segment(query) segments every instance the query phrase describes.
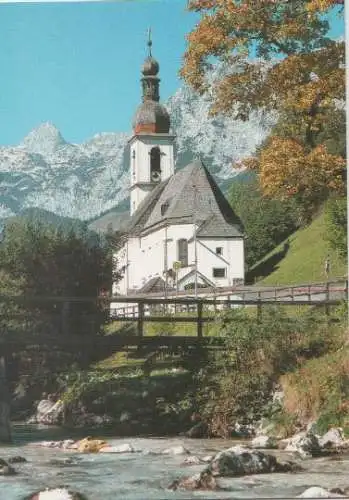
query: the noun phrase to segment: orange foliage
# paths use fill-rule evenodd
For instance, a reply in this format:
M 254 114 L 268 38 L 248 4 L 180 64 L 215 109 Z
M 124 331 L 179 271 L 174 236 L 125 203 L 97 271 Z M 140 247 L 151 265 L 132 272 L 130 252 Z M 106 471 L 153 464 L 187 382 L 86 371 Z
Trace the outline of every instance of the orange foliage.
M 344 189 L 343 178 L 343 170 L 345 166 L 345 159 L 328 153 L 324 145 L 319 145 L 307 153 L 301 144 L 292 139 L 272 137 L 268 145 L 262 150 L 258 165 L 261 184 L 266 195 L 274 197 L 283 198 L 296 195 L 313 200 L 324 192 L 329 190 L 340 192 Z
M 337 5 L 344 6 L 344 4 L 345 0 L 313 0 L 308 3 L 307 8 L 309 12 L 312 12 L 325 11 L 332 7 L 339 6 Z
M 273 137 L 262 149 L 259 158 L 244 160 L 243 165 L 248 168 L 259 169 L 262 188 L 267 195 L 280 197 L 294 195 L 313 197 L 328 190 L 342 190 L 344 160 L 328 153 L 323 146 L 316 146 L 315 135 L 326 127 L 326 118 L 335 101 L 345 99 L 345 51 L 344 42 L 328 40 L 328 24 L 322 13 L 335 6 L 343 5 L 343 0 L 293 0 L 285 3 L 275 0 L 189 0 L 188 9 L 201 13 L 200 21 L 188 36 L 188 46 L 181 71 L 181 75 L 187 83 L 200 92 L 205 92 L 208 88 L 206 76 L 212 56 L 229 64 L 231 70 L 211 84 L 213 98 L 212 113 L 228 113 L 239 119 L 246 120 L 254 109 L 263 108 L 299 116 L 299 130 L 304 130 L 304 140 L 302 144 L 293 137 L 292 129 L 288 128 L 288 138 Z

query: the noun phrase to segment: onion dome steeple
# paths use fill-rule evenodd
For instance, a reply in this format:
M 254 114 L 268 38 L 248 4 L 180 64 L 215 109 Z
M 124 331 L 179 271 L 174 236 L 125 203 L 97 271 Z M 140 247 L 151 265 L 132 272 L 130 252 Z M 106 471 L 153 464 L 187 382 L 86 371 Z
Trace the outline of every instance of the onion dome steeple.
M 147 44 L 148 48 L 148 57 L 146 58 L 142 67 L 142 74 L 146 77 L 151 76 L 156 77 L 159 71 L 159 65 L 157 61 L 152 57 L 152 47 L 151 30 L 149 27 L 148 34 L 148 40 Z
M 134 133 L 168 133 L 170 128 L 170 119 L 166 108 L 159 103 L 160 98 L 159 91 L 159 87 L 160 79 L 158 78 L 159 66 L 158 62 L 152 57 L 152 46 L 151 31 L 149 28 L 148 33 L 148 55 L 145 60 L 142 67 L 142 81 L 143 102 L 138 108 L 134 117 L 133 123 Z

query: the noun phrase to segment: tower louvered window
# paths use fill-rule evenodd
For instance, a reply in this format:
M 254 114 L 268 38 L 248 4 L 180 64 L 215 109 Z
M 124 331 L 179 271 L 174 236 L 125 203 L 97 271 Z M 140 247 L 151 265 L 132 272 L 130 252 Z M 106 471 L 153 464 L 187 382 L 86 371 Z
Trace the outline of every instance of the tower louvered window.
M 152 182 L 160 182 L 161 180 L 161 153 L 160 148 L 156 146 L 151 149 L 150 154 L 150 177 Z
M 188 241 L 185 239 L 179 239 L 177 243 L 178 256 L 177 260 L 180 262 L 182 267 L 187 267 L 188 265 Z

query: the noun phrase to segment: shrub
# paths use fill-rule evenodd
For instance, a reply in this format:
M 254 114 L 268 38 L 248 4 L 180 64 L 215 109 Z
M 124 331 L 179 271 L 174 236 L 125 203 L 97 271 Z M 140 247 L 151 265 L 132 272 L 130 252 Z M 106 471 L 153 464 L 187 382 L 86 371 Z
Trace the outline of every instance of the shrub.
M 341 198 L 330 198 L 326 204 L 325 210 L 326 230 L 326 238 L 329 243 L 330 247 L 337 251 L 339 256 L 346 260 L 347 254 L 347 201 L 345 197 Z
M 323 323 L 321 314 L 317 315 L 320 325 L 314 319 L 314 311 L 295 317 L 287 315 L 280 307 L 263 308 L 263 314 L 260 322 L 242 310 L 235 310 L 222 314 L 220 332 L 225 341 L 225 350 L 210 354 L 208 364 L 197 374 L 198 390 L 197 400 L 203 417 L 211 426 L 213 433 L 227 437 L 234 422 L 251 421 L 261 418 L 265 410 L 265 406 L 280 376 L 298 369 L 305 361 L 336 349 L 341 342 L 342 336 L 330 337 L 327 322 Z M 294 419 L 290 417 L 289 425 L 294 424 Z
M 319 431 L 326 431 L 331 425 L 349 427 L 349 351 L 346 347 L 338 351 L 326 354 L 316 359 L 309 360 L 296 370 L 281 377 L 281 383 L 284 390 L 284 407 L 288 413 L 296 416 L 300 422 L 305 422 L 318 419 Z

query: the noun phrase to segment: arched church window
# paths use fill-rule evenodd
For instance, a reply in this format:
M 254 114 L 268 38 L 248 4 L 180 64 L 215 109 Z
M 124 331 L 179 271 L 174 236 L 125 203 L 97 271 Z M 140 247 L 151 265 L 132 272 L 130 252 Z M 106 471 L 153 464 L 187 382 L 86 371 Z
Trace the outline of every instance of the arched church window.
M 188 241 L 185 239 L 179 239 L 177 242 L 177 260 L 182 263 L 181 264 L 182 267 L 187 267 L 188 265 Z
M 150 155 L 150 177 L 152 182 L 160 182 L 161 180 L 161 153 L 160 148 L 158 146 L 151 148 Z

